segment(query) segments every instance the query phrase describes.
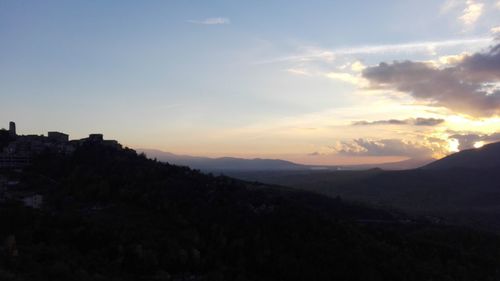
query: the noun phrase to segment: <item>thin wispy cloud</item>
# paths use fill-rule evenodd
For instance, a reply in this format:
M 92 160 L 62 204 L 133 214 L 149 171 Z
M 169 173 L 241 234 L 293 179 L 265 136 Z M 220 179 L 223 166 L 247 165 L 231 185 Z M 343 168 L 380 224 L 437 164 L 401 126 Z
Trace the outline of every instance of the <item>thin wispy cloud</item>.
M 370 126 L 391 125 L 402 125 L 425 126 L 436 126 L 446 121 L 444 119 L 436 118 L 429 118 L 417 117 L 419 118 L 399 119 L 378 120 L 374 121 L 357 121 L 352 123 L 353 126 Z
M 447 0 L 441 7 L 441 11 L 440 9 L 441 14 L 445 14 L 458 7 L 461 5 L 461 1 L 457 0 Z
M 457 39 L 438 41 L 410 42 L 412 43 L 393 44 L 381 45 L 365 46 L 350 48 L 344 48 L 335 50 L 334 53 L 346 55 L 359 54 L 382 54 L 387 53 L 410 52 L 426 51 L 426 50 L 444 47 L 450 47 L 470 45 L 485 43 L 491 42 L 491 38 L 487 37 L 477 37 L 479 38 L 461 39 Z
M 306 70 L 305 69 L 295 68 L 288 68 L 290 69 L 285 70 L 289 73 L 297 75 L 307 76 L 311 76 L 312 74 Z
M 187 22 L 194 24 L 207 25 L 219 25 L 230 24 L 230 20 L 229 18 L 221 17 L 216 17 L 212 18 L 209 18 L 201 20 L 188 20 Z
M 306 50 L 300 54 L 285 56 L 258 62 L 255 64 L 264 64 L 284 62 L 301 62 L 321 60 L 322 61 L 333 61 L 337 56 L 350 55 L 370 55 L 396 53 L 411 53 L 428 52 L 430 51 L 435 52 L 436 49 L 443 48 L 486 44 L 492 41 L 492 37 L 474 37 L 476 38 L 460 39 L 455 39 L 436 41 L 428 41 L 392 44 L 370 45 L 339 48 L 328 50 L 329 49 L 311 48 L 305 48 Z

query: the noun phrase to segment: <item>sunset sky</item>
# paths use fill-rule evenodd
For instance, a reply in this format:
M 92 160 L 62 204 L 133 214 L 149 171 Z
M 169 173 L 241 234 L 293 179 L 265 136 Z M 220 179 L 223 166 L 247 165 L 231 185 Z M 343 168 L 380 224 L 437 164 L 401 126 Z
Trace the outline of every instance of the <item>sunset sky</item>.
M 204 156 L 224 156 L 280 158 L 308 164 L 345 164 L 387 162 L 414 158 L 441 157 L 452 152 L 500 140 L 500 0 L 346 1 L 206 1 L 97 1 L 18 1 L 0 0 L 0 127 L 8 127 L 8 121 L 16 121 L 20 134 L 40 134 L 55 130 L 69 133 L 71 138 L 80 138 L 95 132 L 133 148 L 153 148 L 180 154 Z

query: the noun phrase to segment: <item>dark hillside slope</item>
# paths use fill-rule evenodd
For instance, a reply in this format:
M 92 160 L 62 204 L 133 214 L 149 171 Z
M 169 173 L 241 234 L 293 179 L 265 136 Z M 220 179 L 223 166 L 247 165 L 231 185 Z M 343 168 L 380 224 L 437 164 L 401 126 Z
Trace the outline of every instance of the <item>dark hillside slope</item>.
M 434 170 L 441 169 L 462 168 L 475 169 L 491 169 L 496 168 L 500 170 L 500 142 L 489 144 L 477 149 L 472 149 L 466 150 L 453 154 L 429 164 L 423 167 L 423 169 L 430 169 Z
M 375 209 L 358 206 L 317 194 L 244 182 L 225 177 L 213 177 L 185 168 L 155 162 L 138 155 L 132 150 L 119 150 L 102 146 L 82 146 L 71 156 L 46 155 L 36 161 L 34 166 L 19 176 L 26 188 L 35 188 L 47 198 L 43 210 L 28 209 L 13 203 L 0 203 L 0 239 L 5 242 L 0 250 L 0 280 L 305 280 L 499 280 L 500 242 L 498 236 L 452 227 L 437 226 Z
M 443 217 L 450 222 L 470 225 L 500 232 L 500 143 L 492 143 L 481 148 L 459 152 L 432 163 L 420 169 L 399 171 L 385 171 L 378 169 L 362 171 L 332 171 L 290 172 L 230 173 L 230 175 L 247 180 L 256 180 L 271 184 L 277 184 L 315 192 L 335 197 L 340 196 L 345 199 L 394 208 L 422 215 L 429 215 Z
M 498 169 L 474 169 L 454 168 L 452 169 L 423 169 L 400 171 L 384 171 L 380 170 L 323 172 L 297 173 L 263 173 L 235 173 L 230 175 L 247 180 L 257 180 L 271 184 L 278 184 L 327 195 L 334 198 L 338 196 L 344 199 L 357 201 L 387 208 L 393 208 L 419 215 L 427 215 L 445 218 L 451 223 L 466 224 L 470 226 L 485 228 L 495 231 L 500 231 L 500 174 Z

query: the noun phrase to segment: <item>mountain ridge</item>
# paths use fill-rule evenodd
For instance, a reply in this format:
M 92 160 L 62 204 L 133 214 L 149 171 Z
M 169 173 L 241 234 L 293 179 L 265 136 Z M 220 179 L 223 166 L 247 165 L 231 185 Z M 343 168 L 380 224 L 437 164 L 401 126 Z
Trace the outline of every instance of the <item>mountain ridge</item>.
M 479 169 L 491 168 L 495 168 L 500 167 L 500 142 L 485 144 L 483 147 L 464 150 L 447 156 L 422 167 L 422 169 L 434 170 L 438 170 L 456 168 Z
M 390 171 L 375 169 L 360 171 L 329 171 L 296 173 L 298 172 L 236 173 L 228 175 L 247 180 L 254 180 L 270 184 L 277 184 L 320 193 L 333 197 L 340 196 L 345 199 L 398 209 L 408 213 L 438 216 L 465 225 L 500 232 L 500 175 L 498 171 L 500 167 L 500 141 L 480 148 L 462 151 L 441 159 L 417 169 Z
M 268 159 L 258 158 L 248 159 L 233 157 L 220 157 L 216 158 L 192 156 L 188 155 L 178 155 L 173 153 L 152 149 L 137 149 L 138 152 L 145 153 L 150 158 L 155 158 L 160 161 L 179 165 L 188 166 L 195 169 L 210 171 L 237 170 L 264 170 L 268 169 L 277 170 L 296 170 L 307 169 L 310 168 L 306 165 L 299 164 L 284 160 L 278 159 Z
M 409 159 L 401 161 L 373 164 L 343 165 L 315 165 L 301 164 L 286 160 L 280 159 L 254 158 L 250 159 L 234 157 L 219 157 L 215 158 L 186 155 L 181 155 L 156 149 L 150 149 L 138 148 L 137 151 L 144 154 L 148 157 L 161 161 L 184 166 L 188 166 L 194 169 L 198 169 L 209 172 L 218 172 L 244 170 L 251 171 L 262 171 L 266 170 L 285 171 L 314 170 L 361 170 L 377 168 L 388 170 L 400 170 L 417 168 L 426 165 L 436 159 L 424 158 Z

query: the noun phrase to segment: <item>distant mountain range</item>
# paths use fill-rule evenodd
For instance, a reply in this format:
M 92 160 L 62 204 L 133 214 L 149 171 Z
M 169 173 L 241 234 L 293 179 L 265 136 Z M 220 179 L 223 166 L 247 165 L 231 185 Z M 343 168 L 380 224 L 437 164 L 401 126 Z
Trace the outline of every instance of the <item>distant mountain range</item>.
M 159 150 L 149 149 L 137 149 L 138 152 L 144 153 L 150 158 L 155 158 L 160 161 L 178 165 L 186 166 L 204 171 L 214 172 L 233 171 L 288 171 L 311 170 L 362 170 L 376 168 L 387 170 L 399 170 L 410 169 L 420 167 L 432 162 L 434 159 L 424 158 L 426 159 L 411 159 L 398 162 L 377 164 L 370 164 L 342 166 L 334 165 L 330 166 L 326 165 L 305 165 L 279 159 L 260 159 L 262 158 L 249 159 L 230 157 L 213 158 L 205 157 L 200 157 L 185 155 L 179 155 Z
M 214 158 L 204 157 L 199 157 L 184 155 L 179 155 L 158 150 L 148 149 L 137 149 L 138 152 L 144 153 L 150 158 L 155 158 L 160 161 L 178 165 L 187 166 L 196 169 L 207 171 L 243 170 L 306 170 L 312 167 L 295 163 L 288 161 L 276 159 L 262 159 L 258 158 L 252 159 L 248 159 L 229 157 Z

